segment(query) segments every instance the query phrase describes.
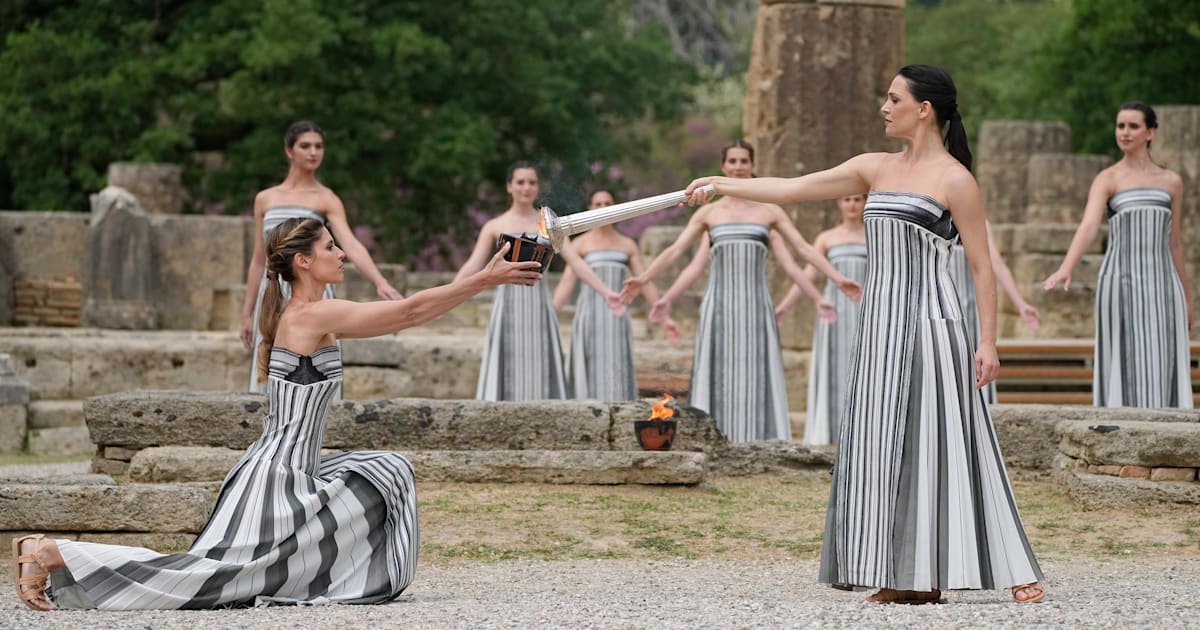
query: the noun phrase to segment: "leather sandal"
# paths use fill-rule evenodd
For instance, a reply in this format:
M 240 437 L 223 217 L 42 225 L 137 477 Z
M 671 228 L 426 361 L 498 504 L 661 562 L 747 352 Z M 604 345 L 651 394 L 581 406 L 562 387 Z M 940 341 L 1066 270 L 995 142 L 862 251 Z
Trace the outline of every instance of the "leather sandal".
M 46 595 L 50 572 L 46 568 L 40 557 L 40 548 L 44 538 L 44 534 L 34 534 L 12 539 L 13 576 L 18 596 L 21 601 L 30 608 L 39 611 L 52 610 L 53 606 Z M 39 575 L 21 575 L 21 568 L 22 564 L 34 564 L 41 568 L 43 573 Z M 28 540 L 35 540 L 35 548 L 33 553 L 22 555 L 20 549 L 22 543 Z M 39 601 L 46 602 L 51 608 L 41 608 L 33 603 Z
M 1038 582 L 1033 582 L 1025 584 L 1019 585 L 1012 587 L 1012 593 L 1014 602 L 1020 604 L 1025 604 L 1041 602 L 1045 598 L 1046 592 L 1044 587 Z M 1022 599 L 1017 595 L 1027 589 L 1035 590 L 1037 594 L 1035 596 Z

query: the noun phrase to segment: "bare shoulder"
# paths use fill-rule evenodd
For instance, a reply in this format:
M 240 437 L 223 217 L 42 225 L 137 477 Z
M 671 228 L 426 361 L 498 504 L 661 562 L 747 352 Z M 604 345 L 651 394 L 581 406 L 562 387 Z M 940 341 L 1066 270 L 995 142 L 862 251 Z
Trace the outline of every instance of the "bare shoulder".
M 1170 169 L 1163 167 L 1162 178 L 1164 182 L 1164 188 L 1173 195 L 1172 196 L 1177 197 L 1183 194 L 1184 190 L 1182 177 L 1176 172 Z
M 637 241 L 631 237 L 623 234 L 618 234 L 618 239 L 619 249 L 631 257 L 639 253 L 639 247 Z

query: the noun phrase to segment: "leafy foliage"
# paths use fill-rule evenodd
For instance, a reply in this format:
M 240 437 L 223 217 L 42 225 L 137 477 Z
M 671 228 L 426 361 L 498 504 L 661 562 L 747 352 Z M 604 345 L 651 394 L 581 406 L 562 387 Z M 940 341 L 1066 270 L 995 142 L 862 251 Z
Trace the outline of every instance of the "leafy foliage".
M 640 150 L 635 138 L 620 130 L 648 116 L 665 121 L 679 117 L 696 73 L 674 55 L 661 29 L 631 27 L 628 3 L 588 0 L 564 3 L 553 0 L 463 0 L 456 2 L 346 0 L 337 4 L 312 0 L 165 0 L 129 2 L 106 0 L 66 4 L 35 0 L 15 0 L 0 7 L 0 112 L 0 207 L 85 209 L 86 194 L 102 187 L 105 169 L 112 161 L 145 160 L 183 163 L 195 210 L 243 212 L 250 207 L 254 191 L 279 181 L 286 170 L 281 144 L 283 130 L 295 119 L 314 119 L 326 129 L 328 149 L 320 176 L 345 199 L 355 222 L 384 226 L 392 255 L 410 252 L 428 235 L 462 223 L 465 208 L 501 185 L 506 164 L 516 159 L 535 159 L 551 167 L 555 186 L 574 187 L 591 174 L 590 166 Z

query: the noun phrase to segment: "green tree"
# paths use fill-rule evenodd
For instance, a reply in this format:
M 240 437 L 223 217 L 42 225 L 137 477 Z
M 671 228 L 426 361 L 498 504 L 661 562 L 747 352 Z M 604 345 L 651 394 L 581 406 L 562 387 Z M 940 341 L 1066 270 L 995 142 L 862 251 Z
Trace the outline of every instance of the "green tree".
M 1200 3 L 1168 0 L 1074 0 L 1071 15 L 1062 34 L 1049 42 L 1035 61 L 1033 80 L 1035 91 L 1050 115 L 1070 123 L 1077 151 L 1114 153 L 1113 128 L 1116 110 L 1124 101 L 1137 100 L 1153 104 L 1200 104 Z
M 320 176 L 344 197 L 355 221 L 385 227 L 390 255 L 411 253 L 430 235 L 465 223 L 465 208 L 500 186 L 507 163 L 525 157 L 548 165 L 555 188 L 574 188 L 591 173 L 590 167 L 640 150 L 633 135 L 621 130 L 647 117 L 664 120 L 679 116 L 695 73 L 674 55 L 661 29 L 631 27 L 628 2 L 532 0 L 464 0 L 457 2 L 347 0 L 336 4 L 314 0 L 166 0 L 131 2 L 103 0 L 66 5 L 42 0 L 17 0 L 0 7 L 0 112 L 0 206 L 43 209 L 84 209 L 87 194 L 101 188 L 107 163 L 124 160 L 183 162 L 195 209 L 223 208 L 234 213 L 248 210 L 255 190 L 277 182 L 285 172 L 281 135 L 290 121 L 314 119 L 327 130 L 327 159 Z

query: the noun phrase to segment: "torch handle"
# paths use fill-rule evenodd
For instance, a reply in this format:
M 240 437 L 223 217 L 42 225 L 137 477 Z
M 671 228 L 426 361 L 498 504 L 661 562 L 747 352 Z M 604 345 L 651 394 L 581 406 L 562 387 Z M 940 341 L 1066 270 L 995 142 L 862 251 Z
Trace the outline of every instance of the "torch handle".
M 688 200 L 690 196 L 683 190 L 622 203 L 559 218 L 562 232 L 567 235 L 572 235 L 587 231 L 597 227 L 625 220 L 656 211 L 672 207 Z M 715 188 L 711 185 L 701 188 L 709 194 L 713 194 Z

